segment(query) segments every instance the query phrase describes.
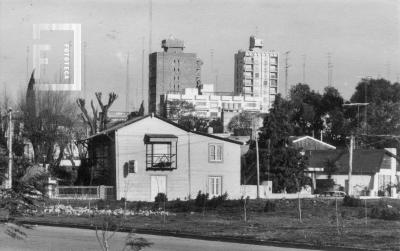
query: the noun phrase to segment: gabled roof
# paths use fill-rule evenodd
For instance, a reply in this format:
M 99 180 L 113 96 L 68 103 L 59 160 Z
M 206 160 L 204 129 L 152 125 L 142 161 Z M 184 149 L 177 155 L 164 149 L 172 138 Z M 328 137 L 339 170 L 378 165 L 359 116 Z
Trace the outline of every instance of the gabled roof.
M 220 140 L 225 141 L 236 144 L 243 145 L 243 143 L 238 141 L 227 138 L 225 138 L 206 133 L 188 130 L 184 127 L 172 121 L 162 117 L 155 115 L 152 116 L 181 129 L 187 132 L 208 137 L 213 138 Z M 148 115 L 144 116 L 136 117 L 125 122 L 109 128 L 98 133 L 87 138 L 82 140 L 83 141 L 92 139 L 101 135 L 107 135 L 117 130 L 146 118 L 150 117 L 152 115 Z
M 373 174 L 379 172 L 380 168 L 381 168 L 383 159 L 387 151 L 383 149 L 356 149 L 353 153 L 353 163 L 352 174 Z M 334 174 L 348 174 L 349 168 L 349 154 L 348 150 L 345 149 L 341 150 L 316 150 L 308 151 L 307 154 L 309 157 L 309 166 L 313 168 L 323 168 L 328 160 L 332 160 L 335 161 L 338 168 L 338 171 Z
M 327 143 L 310 136 L 304 135 L 306 136 L 291 136 L 290 135 L 289 140 L 293 145 L 297 146 L 296 145 L 300 148 L 306 148 L 308 147 L 304 147 L 301 143 L 303 141 L 310 141 L 314 142 L 315 145 L 319 145 L 323 148 L 328 149 L 336 149 L 336 147 Z M 313 149 L 304 149 L 307 150 L 321 150 L 323 149 L 319 149 L 315 146 L 314 145 Z

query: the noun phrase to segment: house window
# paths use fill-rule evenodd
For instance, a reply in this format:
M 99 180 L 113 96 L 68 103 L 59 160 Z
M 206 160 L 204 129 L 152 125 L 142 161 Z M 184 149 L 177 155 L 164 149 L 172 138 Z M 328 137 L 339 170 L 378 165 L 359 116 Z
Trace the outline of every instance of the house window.
M 211 198 L 212 197 L 216 197 L 222 195 L 222 177 L 220 176 L 211 176 L 209 177 L 208 178 L 208 192 Z
M 221 144 L 216 144 L 212 143 L 214 144 L 209 144 L 209 162 L 222 162 L 223 160 L 223 145 Z
M 126 177 L 129 175 L 127 174 L 133 173 L 137 173 L 137 164 L 136 160 L 130 160 L 124 164 L 124 177 Z
M 159 134 L 146 134 L 144 140 L 146 147 L 146 170 L 172 170 L 177 168 L 177 138 L 175 135 Z

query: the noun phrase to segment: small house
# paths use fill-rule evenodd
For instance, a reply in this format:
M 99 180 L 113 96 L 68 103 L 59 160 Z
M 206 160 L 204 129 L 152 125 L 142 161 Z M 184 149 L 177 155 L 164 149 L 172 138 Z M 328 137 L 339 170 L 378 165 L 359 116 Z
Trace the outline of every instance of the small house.
M 353 154 L 351 181 L 352 191 L 354 195 L 368 195 L 372 196 L 385 195 L 389 195 L 394 196 L 395 190 L 390 188 L 397 183 L 396 171 L 397 161 L 394 157 L 396 154 L 396 148 L 387 148 L 385 149 L 354 149 Z M 309 158 L 309 163 L 308 172 L 311 173 L 316 186 L 319 180 L 324 180 L 328 179 L 327 166 L 328 161 L 335 163 L 336 170 L 331 173 L 331 179 L 345 191 L 348 191 L 349 167 L 349 151 L 345 149 L 341 150 L 316 150 L 308 152 Z
M 195 198 L 198 192 L 208 193 L 210 197 L 217 196 L 227 193 L 229 198 L 240 198 L 240 180 L 241 142 L 208 134 L 188 130 L 171 121 L 161 117 L 148 115 L 132 119 L 103 131 L 86 139 L 90 148 L 91 162 L 108 170 L 103 185 L 111 185 L 115 187 L 115 194 L 117 199 L 125 198 L 131 201 L 153 201 L 159 192 L 166 194 L 169 200 Z

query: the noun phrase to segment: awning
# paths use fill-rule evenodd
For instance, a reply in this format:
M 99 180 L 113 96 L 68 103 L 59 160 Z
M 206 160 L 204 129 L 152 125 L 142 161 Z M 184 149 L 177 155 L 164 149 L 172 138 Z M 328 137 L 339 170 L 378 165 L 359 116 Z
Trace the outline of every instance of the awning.
M 176 135 L 170 134 L 145 134 L 144 139 L 144 143 L 149 144 L 147 143 L 152 143 L 169 142 L 177 142 L 178 138 Z

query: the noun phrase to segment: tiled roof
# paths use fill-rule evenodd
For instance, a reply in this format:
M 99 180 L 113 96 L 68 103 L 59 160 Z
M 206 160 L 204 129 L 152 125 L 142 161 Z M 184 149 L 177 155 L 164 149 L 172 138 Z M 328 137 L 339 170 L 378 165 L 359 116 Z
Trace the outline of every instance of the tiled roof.
M 384 156 L 386 154 L 386 150 L 382 149 L 356 149 L 353 153 L 353 163 L 352 174 L 372 174 L 378 172 L 381 167 Z M 335 173 L 342 174 L 347 174 L 349 170 L 349 152 L 346 148 L 342 150 L 316 150 L 308 151 L 307 154 L 309 157 L 309 166 L 316 168 L 324 167 L 327 160 L 334 160 L 339 170 Z

